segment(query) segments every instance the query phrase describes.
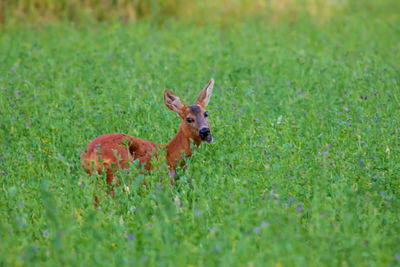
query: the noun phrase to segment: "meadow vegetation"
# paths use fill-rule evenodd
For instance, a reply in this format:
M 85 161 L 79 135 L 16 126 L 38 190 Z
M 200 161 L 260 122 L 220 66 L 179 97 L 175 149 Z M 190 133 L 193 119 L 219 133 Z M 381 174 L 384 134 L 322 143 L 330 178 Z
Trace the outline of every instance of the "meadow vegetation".
M 342 10 L 323 22 L 308 15 L 299 15 L 294 22 L 282 17 L 276 21 L 244 18 L 235 23 L 184 23 L 169 18 L 157 24 L 150 21 L 122 22 L 111 19 L 88 25 L 57 20 L 39 24 L 23 24 L 11 19 L 2 26 L 0 76 L 0 266 L 53 266 L 57 265 L 88 266 L 94 265 L 175 266 L 398 266 L 400 262 L 400 158 L 399 154 L 400 114 L 400 24 L 398 3 L 386 1 L 382 4 L 366 1 L 363 7 L 357 2 L 346 2 Z M 175 134 L 181 120 L 163 104 L 164 88 L 170 89 L 188 104 L 192 104 L 198 93 L 212 76 L 216 80 L 208 111 L 215 143 L 202 145 L 177 173 L 174 186 L 170 187 L 165 161 L 153 162 L 159 167 L 145 177 L 135 168 L 119 173 L 120 186 L 115 189 L 115 197 L 108 197 L 104 175 L 89 177 L 80 166 L 80 154 L 90 140 L 101 134 L 120 132 L 165 145 Z M 92 205 L 95 193 L 103 201 L 97 209 Z M 145 178 L 149 188 L 141 186 Z

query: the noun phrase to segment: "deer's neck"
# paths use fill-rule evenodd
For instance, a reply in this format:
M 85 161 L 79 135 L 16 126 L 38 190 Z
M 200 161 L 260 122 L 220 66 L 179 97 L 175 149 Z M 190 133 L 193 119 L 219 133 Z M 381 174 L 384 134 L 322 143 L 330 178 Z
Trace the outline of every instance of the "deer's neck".
M 182 158 L 182 156 L 184 153 L 186 157 L 191 157 L 192 153 L 190 145 L 191 144 L 190 139 L 188 136 L 186 136 L 183 130 L 183 123 L 181 123 L 180 127 L 177 133 L 173 139 L 166 145 L 167 155 L 167 162 L 170 168 L 174 169 L 175 164 L 180 162 Z M 198 148 L 201 142 L 198 142 L 194 141 L 194 145 Z

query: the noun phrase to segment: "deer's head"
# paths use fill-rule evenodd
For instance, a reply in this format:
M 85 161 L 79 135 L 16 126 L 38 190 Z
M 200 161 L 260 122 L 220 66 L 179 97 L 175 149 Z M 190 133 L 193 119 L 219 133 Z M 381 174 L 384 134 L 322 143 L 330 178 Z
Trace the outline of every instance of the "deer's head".
M 170 109 L 178 114 L 182 119 L 181 128 L 185 136 L 195 141 L 195 143 L 200 143 L 202 140 L 210 144 L 213 140 L 210 129 L 208 114 L 206 110 L 206 106 L 207 106 L 211 96 L 214 83 L 213 78 L 210 81 L 200 93 L 197 99 L 194 104 L 187 106 L 175 95 L 169 90 L 165 90 L 164 94 L 164 98 L 166 106 Z

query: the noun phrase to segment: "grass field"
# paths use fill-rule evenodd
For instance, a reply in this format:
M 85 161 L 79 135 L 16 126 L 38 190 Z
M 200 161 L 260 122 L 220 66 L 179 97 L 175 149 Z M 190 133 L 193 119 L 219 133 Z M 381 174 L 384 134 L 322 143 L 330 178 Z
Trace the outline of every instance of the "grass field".
M 174 22 L 156 26 L 145 22 L 123 26 L 115 23 L 87 27 L 57 23 L 37 28 L 33 26 L 9 26 L 0 37 L 1 60 L 0 65 L 0 266 L 56 266 L 63 264 L 74 266 L 110 265 L 188 266 L 400 266 L 400 157 L 399 153 L 400 115 L 400 20 L 397 16 L 361 14 L 339 18 L 321 25 L 304 20 L 292 25 L 265 25 L 259 21 L 222 27 L 182 25 Z M 161 143 L 167 143 L 176 133 L 181 120 L 163 104 L 163 90 L 169 88 L 188 104 L 192 104 L 200 90 L 212 76 L 216 82 L 208 109 L 215 143 L 202 145 L 187 162 L 187 168 L 178 169 L 174 188 L 169 187 L 167 176 L 165 162 L 146 179 L 149 189 L 141 186 L 143 177 L 134 170 L 118 174 L 124 186 L 116 188 L 116 197 L 107 197 L 104 177 L 90 177 L 81 169 L 79 156 L 89 141 L 101 134 L 119 132 Z M 98 210 L 93 207 L 94 193 L 104 200 Z

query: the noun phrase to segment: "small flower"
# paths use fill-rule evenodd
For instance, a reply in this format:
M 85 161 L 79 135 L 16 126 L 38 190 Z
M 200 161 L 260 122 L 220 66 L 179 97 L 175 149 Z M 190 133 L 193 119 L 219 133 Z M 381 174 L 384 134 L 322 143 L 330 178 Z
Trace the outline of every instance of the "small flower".
M 85 188 L 85 184 L 82 183 L 81 186 L 83 188 Z
M 187 169 L 188 169 L 188 167 L 185 163 L 184 168 Z
M 265 195 L 262 195 L 261 198 L 263 200 L 265 200 Z
M 244 197 L 241 197 L 240 200 L 243 204 L 245 200 Z
M 216 232 L 217 229 L 215 227 L 211 227 L 210 230 L 210 232 Z
M 298 212 L 302 212 L 301 211 L 304 205 L 302 202 L 300 202 L 297 207 L 296 209 Z
M 2 171 L 2 175 L 6 175 L 6 172 L 4 171 Z
M 128 239 L 129 241 L 133 241 L 134 239 L 134 237 L 131 233 L 129 236 L 128 234 Z
M 243 152 L 242 157 L 246 157 L 246 153 L 244 153 Z
M 47 230 L 43 232 L 43 235 L 47 237 L 48 235 L 48 231 Z
M 260 227 L 254 227 L 253 230 L 254 233 L 259 233 L 260 231 Z
M 370 156 L 371 159 L 375 159 L 375 157 L 374 156 Z
M 270 223 L 267 221 L 263 221 L 261 227 L 268 227 Z
M 380 193 L 382 195 L 386 194 L 384 193 L 386 192 L 382 190 Z
M 169 172 L 169 176 L 172 177 L 176 176 L 175 175 L 175 171 L 173 170 Z
M 28 123 L 26 123 L 25 126 L 27 128 L 29 128 L 30 124 Z
M 157 185 L 156 188 L 157 189 L 159 190 L 163 187 L 161 185 Z

